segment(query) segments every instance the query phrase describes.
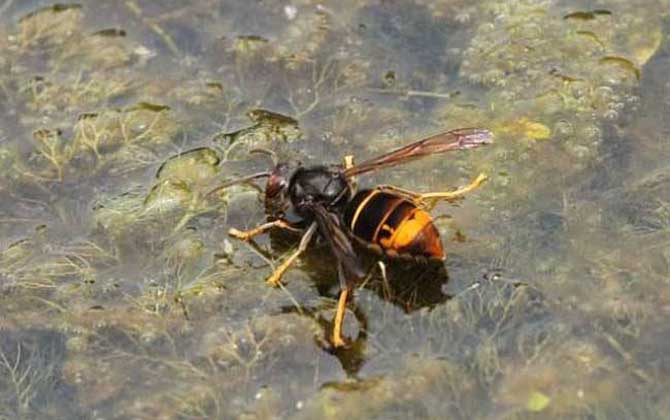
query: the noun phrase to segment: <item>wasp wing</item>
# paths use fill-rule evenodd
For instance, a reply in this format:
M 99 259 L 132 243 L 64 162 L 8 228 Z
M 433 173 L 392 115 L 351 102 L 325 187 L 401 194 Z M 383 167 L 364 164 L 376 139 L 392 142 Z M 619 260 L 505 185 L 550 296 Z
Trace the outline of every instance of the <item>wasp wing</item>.
M 340 225 L 339 218 L 320 204 L 314 205 L 314 212 L 319 229 L 319 231 L 328 243 L 338 263 L 338 270 L 341 286 L 345 287 L 364 278 L 366 273 L 360 260 L 354 249 L 352 244 L 348 236 L 343 230 Z
M 493 142 L 493 135 L 489 130 L 478 128 L 462 128 L 433 135 L 396 150 L 390 152 L 369 160 L 345 170 L 345 175 L 349 177 L 414 160 L 428 155 L 456 150 L 463 150 L 473 148 Z

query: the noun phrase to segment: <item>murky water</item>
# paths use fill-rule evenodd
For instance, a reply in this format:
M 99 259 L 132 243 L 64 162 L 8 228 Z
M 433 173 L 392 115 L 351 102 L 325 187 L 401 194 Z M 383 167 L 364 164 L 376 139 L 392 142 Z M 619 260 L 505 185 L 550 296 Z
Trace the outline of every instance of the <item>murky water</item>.
M 151 2 L 139 0 L 54 5 L 48 2 L 3 0 L 0 11 L 0 418 L 484 418 L 666 418 L 668 410 L 670 279 L 670 122 L 670 49 L 668 0 L 545 2 L 541 1 L 325 2 Z M 361 161 L 435 131 L 468 126 L 485 127 L 495 132 L 495 144 L 475 150 L 442 155 L 360 177 L 361 187 L 391 184 L 418 191 L 440 191 L 465 185 L 482 172 L 490 179 L 458 204 L 439 204 L 432 212 L 449 256 L 442 266 L 419 266 L 387 261 L 385 278 L 371 255 L 365 257 L 371 271 L 347 309 L 344 327 L 349 346 L 336 350 L 328 343 L 339 287 L 333 256 L 317 244 L 285 274 L 282 288 L 269 288 L 264 280 L 294 249 L 297 238 L 273 233 L 248 244 L 228 237 L 229 228 L 248 229 L 265 221 L 260 189 L 246 183 L 205 195 L 227 180 L 268 169 L 272 158 L 311 163 L 339 163 L 347 153 Z

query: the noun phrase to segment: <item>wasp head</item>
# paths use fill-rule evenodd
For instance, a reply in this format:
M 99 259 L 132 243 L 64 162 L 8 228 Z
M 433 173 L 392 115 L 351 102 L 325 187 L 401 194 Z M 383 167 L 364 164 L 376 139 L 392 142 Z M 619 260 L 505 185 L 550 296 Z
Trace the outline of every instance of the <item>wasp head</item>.
M 290 201 L 288 197 L 288 191 L 290 176 L 292 172 L 290 165 L 286 163 L 278 163 L 269 176 L 265 189 L 265 206 L 267 214 L 273 217 L 281 217 L 290 205 Z

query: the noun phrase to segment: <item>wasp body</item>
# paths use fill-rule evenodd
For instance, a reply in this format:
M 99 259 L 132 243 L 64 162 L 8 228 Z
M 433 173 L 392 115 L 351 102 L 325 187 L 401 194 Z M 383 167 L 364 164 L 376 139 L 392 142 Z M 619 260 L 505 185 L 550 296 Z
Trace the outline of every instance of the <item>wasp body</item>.
M 392 258 L 402 258 L 420 261 L 442 261 L 445 256 L 438 231 L 426 209 L 428 201 L 457 199 L 482 183 L 487 178 L 481 174 L 470 186 L 454 191 L 430 193 L 418 193 L 391 186 L 381 186 L 356 192 L 353 180 L 355 176 L 420 158 L 428 155 L 450 151 L 471 149 L 492 142 L 492 134 L 486 129 L 466 128 L 437 134 L 353 166 L 333 165 L 328 166 L 292 167 L 290 163 L 277 163 L 272 171 L 259 173 L 223 184 L 209 194 L 237 183 L 268 177 L 265 189 L 265 208 L 269 222 L 248 231 L 230 230 L 231 235 L 246 241 L 271 228 L 281 228 L 302 232 L 299 248 L 276 269 L 268 279 L 269 284 L 278 285 L 283 274 L 306 248 L 316 233 L 327 242 L 336 259 L 341 290 L 332 336 L 332 342 L 335 347 L 345 345 L 341 330 L 347 299 L 354 285 L 366 275 L 361 260 L 351 243 L 360 243 L 377 252 Z
M 434 225 L 429 213 L 418 207 L 416 203 L 396 193 L 377 188 L 359 191 L 348 204 L 343 215 L 343 221 L 356 240 L 375 252 L 380 253 L 392 258 L 399 258 L 412 259 L 421 262 L 428 260 L 444 260 L 445 256 L 438 231 Z

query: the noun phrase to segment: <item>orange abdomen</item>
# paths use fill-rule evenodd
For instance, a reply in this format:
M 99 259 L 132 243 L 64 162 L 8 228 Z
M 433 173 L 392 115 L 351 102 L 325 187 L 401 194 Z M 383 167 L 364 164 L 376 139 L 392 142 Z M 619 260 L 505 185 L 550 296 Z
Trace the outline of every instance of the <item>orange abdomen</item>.
M 439 234 L 429 214 L 416 206 L 413 202 L 402 196 L 390 192 L 377 189 L 359 191 L 350 202 L 347 207 L 344 214 L 344 222 L 356 238 L 381 249 L 384 253 L 391 257 L 416 257 L 441 260 L 445 257 Z

